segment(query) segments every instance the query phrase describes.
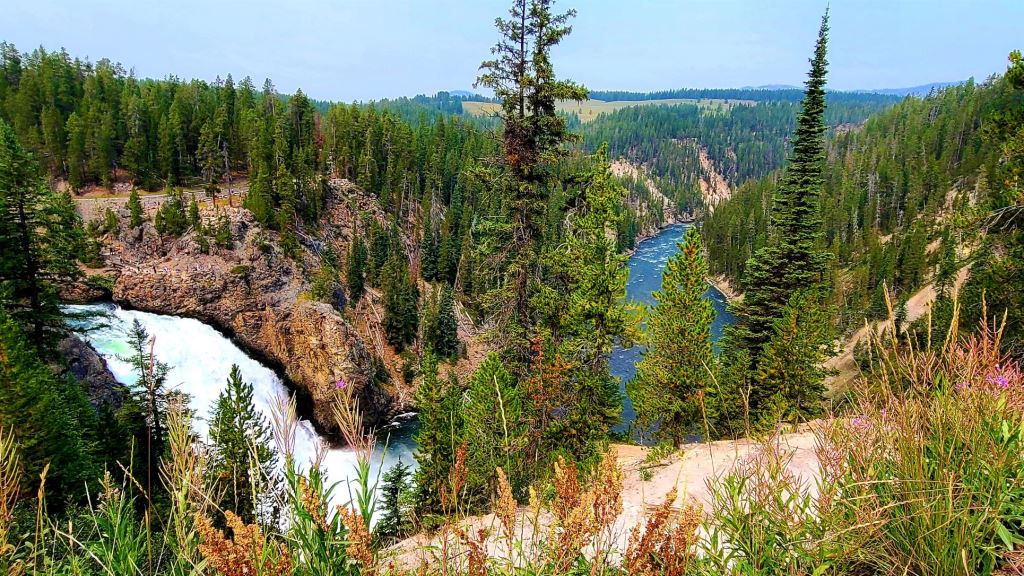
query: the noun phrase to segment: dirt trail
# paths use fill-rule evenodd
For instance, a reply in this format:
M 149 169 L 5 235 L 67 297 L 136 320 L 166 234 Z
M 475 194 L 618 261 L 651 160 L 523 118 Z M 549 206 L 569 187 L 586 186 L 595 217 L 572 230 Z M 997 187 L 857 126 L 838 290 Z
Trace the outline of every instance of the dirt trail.
M 653 507 L 663 503 L 666 495 L 674 486 L 677 490 L 676 507 L 695 502 L 707 510 L 710 504 L 708 482 L 725 474 L 763 449 L 762 445 L 754 441 L 743 439 L 734 441 L 724 441 L 687 445 L 682 452 L 649 469 L 651 475 L 648 480 L 642 479 L 648 448 L 632 445 L 613 445 L 612 448 L 624 473 L 622 497 L 622 510 L 613 527 L 612 534 L 620 551 L 625 549 L 631 529 L 646 519 L 646 515 Z M 788 470 L 807 484 L 812 485 L 819 472 L 814 433 L 804 426 L 803 431 L 778 436 L 774 440 L 779 450 L 788 456 Z M 389 550 L 388 555 L 396 564 L 414 568 L 424 562 L 430 563 L 442 541 L 440 536 L 420 534 L 402 541 Z M 491 531 L 486 545 L 491 554 L 504 554 L 504 546 L 498 542 L 502 527 L 493 513 L 468 518 L 460 524 L 468 533 L 475 534 L 479 528 Z M 529 509 L 519 508 L 518 526 L 524 527 Z M 531 529 L 527 526 L 522 529 L 520 538 L 527 542 L 532 541 Z M 539 523 L 545 531 L 550 524 L 550 517 L 542 515 Z
M 836 370 L 837 374 L 827 379 L 826 386 L 830 391 L 844 391 L 859 373 L 859 369 L 854 358 L 854 350 L 858 343 L 874 331 L 875 334 L 881 334 L 883 330 L 889 329 L 891 325 L 890 320 L 883 320 L 861 327 L 845 340 L 840 353 L 826 361 L 825 367 Z M 911 323 L 925 316 L 937 298 L 934 284 L 930 283 L 908 298 L 906 305 L 906 323 Z M 954 286 L 954 292 L 958 292 L 969 276 L 970 265 L 966 265 L 959 270 Z

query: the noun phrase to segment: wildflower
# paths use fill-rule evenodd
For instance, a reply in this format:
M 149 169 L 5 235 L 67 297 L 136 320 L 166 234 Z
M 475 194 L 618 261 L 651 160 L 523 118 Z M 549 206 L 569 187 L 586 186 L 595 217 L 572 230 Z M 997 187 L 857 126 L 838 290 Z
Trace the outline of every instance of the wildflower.
M 1009 380 L 1006 376 L 1001 375 L 997 376 L 988 376 L 987 379 L 988 382 L 996 385 L 1000 388 L 1006 390 L 1009 386 Z
M 857 416 L 852 419 L 851 424 L 852 429 L 859 431 L 866 431 L 872 427 L 871 422 L 863 417 Z
M 339 390 L 343 390 L 347 388 L 348 384 L 344 377 L 340 377 L 335 383 L 335 387 Z

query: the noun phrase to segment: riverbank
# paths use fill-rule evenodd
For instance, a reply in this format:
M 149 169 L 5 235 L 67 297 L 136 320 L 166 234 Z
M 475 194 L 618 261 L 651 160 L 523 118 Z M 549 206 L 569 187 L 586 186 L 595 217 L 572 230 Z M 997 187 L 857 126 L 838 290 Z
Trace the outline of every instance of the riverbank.
M 706 278 L 706 282 L 725 296 L 726 300 L 730 302 L 742 300 L 743 294 L 735 289 L 729 279 L 723 275 L 710 275 Z

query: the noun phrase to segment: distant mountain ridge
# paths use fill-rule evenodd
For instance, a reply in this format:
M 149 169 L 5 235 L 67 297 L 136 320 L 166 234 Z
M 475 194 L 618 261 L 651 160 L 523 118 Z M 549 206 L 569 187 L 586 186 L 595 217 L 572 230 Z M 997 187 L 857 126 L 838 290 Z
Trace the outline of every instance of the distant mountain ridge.
M 918 96 L 925 96 L 934 91 L 953 86 L 956 86 L 964 83 L 964 81 L 958 81 L 954 82 L 935 82 L 911 87 L 897 88 L 869 89 L 855 90 L 855 92 L 864 93 L 870 93 L 903 96 L 911 95 Z

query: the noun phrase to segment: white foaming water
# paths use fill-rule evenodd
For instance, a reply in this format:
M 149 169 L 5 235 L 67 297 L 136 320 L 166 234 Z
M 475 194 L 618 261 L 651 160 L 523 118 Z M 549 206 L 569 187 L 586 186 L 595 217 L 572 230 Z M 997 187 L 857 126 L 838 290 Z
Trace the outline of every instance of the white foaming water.
M 255 406 L 264 416 L 269 426 L 271 422 L 271 404 L 288 398 L 289 391 L 275 372 L 247 355 L 230 340 L 213 328 L 197 320 L 122 309 L 114 304 L 69 305 L 68 310 L 83 312 L 105 312 L 107 317 L 92 324 L 106 324 L 82 335 L 106 361 L 111 372 L 120 383 L 131 384 L 137 379 L 129 363 L 122 359 L 131 354 L 127 334 L 134 320 L 139 320 L 151 336 L 155 338 L 154 353 L 158 360 L 167 364 L 170 368 L 167 379 L 168 388 L 188 394 L 194 415 L 193 427 L 200 438 L 206 439 L 208 435 L 208 419 L 220 393 L 225 387 L 232 364 L 238 364 L 243 380 L 253 385 Z M 335 491 L 336 503 L 348 501 L 349 492 L 345 484 L 354 478 L 356 459 L 353 450 L 328 446 L 322 463 L 330 481 L 343 483 Z M 398 430 L 384 451 L 383 443 L 379 443 L 373 461 L 373 477 L 390 468 L 400 459 L 403 463 L 415 467 L 414 444 L 407 431 Z M 322 441 L 309 421 L 302 420 L 299 426 L 295 441 L 296 462 L 307 469 Z

